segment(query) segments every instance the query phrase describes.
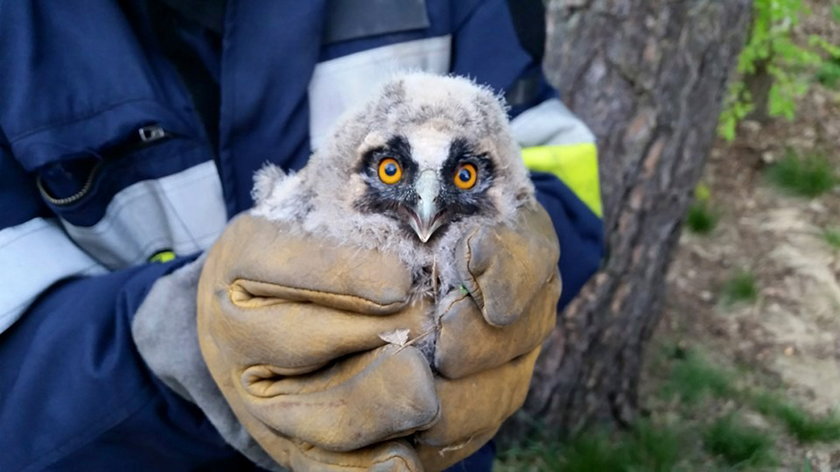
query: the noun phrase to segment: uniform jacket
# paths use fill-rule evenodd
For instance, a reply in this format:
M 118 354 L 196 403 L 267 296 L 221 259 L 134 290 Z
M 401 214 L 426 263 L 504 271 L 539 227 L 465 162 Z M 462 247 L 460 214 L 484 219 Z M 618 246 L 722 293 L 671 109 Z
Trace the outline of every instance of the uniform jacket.
M 537 60 L 526 50 L 516 33 L 529 25 L 513 21 L 505 0 L 404 0 L 389 2 L 354 0 L 230 0 L 192 15 L 161 0 L 84 0 L 53 2 L 32 0 L 0 2 L 0 298 L 0 470 L 175 470 L 244 468 L 243 458 L 227 447 L 199 410 L 158 382 L 140 359 L 130 335 L 131 317 L 154 281 L 212 244 L 230 218 L 251 206 L 252 173 L 268 160 L 290 170 L 302 167 L 342 111 L 360 99 L 393 71 L 406 68 L 467 75 L 507 96 L 515 135 L 522 145 L 540 200 L 552 216 L 562 247 L 563 306 L 599 266 L 603 241 L 593 138 L 585 126 L 571 115 L 544 80 Z

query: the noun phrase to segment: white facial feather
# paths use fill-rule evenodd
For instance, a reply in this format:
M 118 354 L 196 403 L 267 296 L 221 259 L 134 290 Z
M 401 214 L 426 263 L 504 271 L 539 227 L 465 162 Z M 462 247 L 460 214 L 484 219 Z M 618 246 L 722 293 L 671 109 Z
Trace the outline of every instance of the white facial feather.
M 257 173 L 253 193 L 256 203 L 252 213 L 272 220 L 298 222 L 302 231 L 335 239 L 337 244 L 347 244 L 394 253 L 413 270 L 419 293 L 439 284 L 441 291 L 460 284 L 452 262 L 455 247 L 469 228 L 479 224 L 505 224 L 511 221 L 517 208 L 534 200 L 534 190 L 521 159 L 520 149 L 511 136 L 504 104 L 489 88 L 479 86 L 466 78 L 437 76 L 423 73 L 410 73 L 397 76 L 383 85 L 374 99 L 345 114 L 323 147 L 315 151 L 306 167 L 295 174 L 286 175 L 275 166 L 267 166 Z M 405 137 L 410 145 L 413 159 L 421 171 L 427 169 L 440 170 L 454 138 L 462 138 L 473 144 L 493 161 L 495 177 L 486 194 L 496 210 L 492 216 L 469 216 L 441 228 L 443 234 L 424 245 L 412 234 L 407 234 L 401 223 L 385 215 L 362 212 L 354 205 L 365 192 L 368 185 L 359 169 L 363 156 L 371 150 L 383 146 L 396 135 Z M 430 280 L 429 270 L 433 265 L 439 280 Z

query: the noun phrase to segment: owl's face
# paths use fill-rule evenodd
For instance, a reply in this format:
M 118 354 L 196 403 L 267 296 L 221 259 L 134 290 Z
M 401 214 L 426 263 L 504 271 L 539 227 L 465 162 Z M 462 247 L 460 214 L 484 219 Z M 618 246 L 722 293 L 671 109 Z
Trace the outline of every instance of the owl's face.
M 398 221 L 406 229 L 414 233 L 421 242 L 425 243 L 431 239 L 437 230 L 464 217 L 478 215 L 491 216 L 497 211 L 487 193 L 494 183 L 495 166 L 487 152 L 483 152 L 477 143 L 472 143 L 465 137 L 435 130 L 419 128 L 407 133 L 393 135 L 382 145 L 374 146 L 363 153 L 357 170 L 367 185 L 366 190 L 355 204 L 359 211 L 382 214 Z
M 312 206 L 324 215 L 325 224 L 335 225 L 337 219 L 346 219 L 350 225 L 375 234 L 384 220 L 390 230 L 400 226 L 423 243 L 431 242 L 448 225 L 468 218 L 485 216 L 494 221 L 510 221 L 519 205 L 533 198 L 533 188 L 521 158 L 518 146 L 512 137 L 504 107 L 497 96 L 467 79 L 414 73 L 397 77 L 383 85 L 373 100 L 345 115 L 333 134 L 311 158 L 300 184 L 318 201 Z

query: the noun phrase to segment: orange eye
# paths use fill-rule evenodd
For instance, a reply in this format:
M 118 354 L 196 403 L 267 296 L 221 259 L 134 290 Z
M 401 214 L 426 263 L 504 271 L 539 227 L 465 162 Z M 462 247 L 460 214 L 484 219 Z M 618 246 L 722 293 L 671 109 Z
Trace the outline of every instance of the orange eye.
M 395 184 L 401 180 L 402 174 L 402 169 L 398 161 L 392 158 L 386 158 L 380 161 L 378 169 L 378 175 L 381 181 L 390 185 Z
M 454 175 L 454 182 L 457 188 L 464 190 L 470 189 L 474 187 L 477 181 L 477 170 L 475 166 L 467 163 L 459 166 Z

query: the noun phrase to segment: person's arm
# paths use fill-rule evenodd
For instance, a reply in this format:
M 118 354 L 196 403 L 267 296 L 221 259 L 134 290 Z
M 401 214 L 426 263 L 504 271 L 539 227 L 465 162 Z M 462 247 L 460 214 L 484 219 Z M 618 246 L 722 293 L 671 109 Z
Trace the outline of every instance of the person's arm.
M 32 178 L 19 165 L 3 142 L 0 134 L 0 220 L 0 285 L 5 288 L 0 292 L 0 333 L 14 324 L 43 291 L 56 282 L 69 277 L 104 273 L 105 269 L 72 242 L 42 202 Z
M 149 264 L 110 273 L 74 244 L 43 205 L 33 179 L 18 164 L 5 146 L 0 145 L 0 280 L 0 394 L 0 433 L 7 451 L 0 456 L 0 470 L 31 470 L 82 465 L 86 469 L 110 469 L 117 463 L 150 470 L 169 470 L 175 466 L 187 469 L 220 461 L 246 462 L 222 440 L 196 408 L 160 386 L 137 353 L 130 334 L 131 318 L 151 285 L 178 264 Z M 126 448 L 129 443 L 139 447 Z
M 539 201 L 550 214 L 559 238 L 561 250 L 560 268 L 563 285 L 560 307 L 564 307 L 598 268 L 604 253 L 603 244 L 604 239 L 598 176 L 597 150 L 592 132 L 560 102 L 556 91 L 545 80 L 538 61 L 522 46 L 506 0 L 457 2 L 454 20 L 458 25 L 453 37 L 452 73 L 469 76 L 504 93 L 509 103 L 514 136 L 523 148 L 523 157 L 532 174 Z M 535 21 L 534 28 L 544 28 L 543 24 Z

